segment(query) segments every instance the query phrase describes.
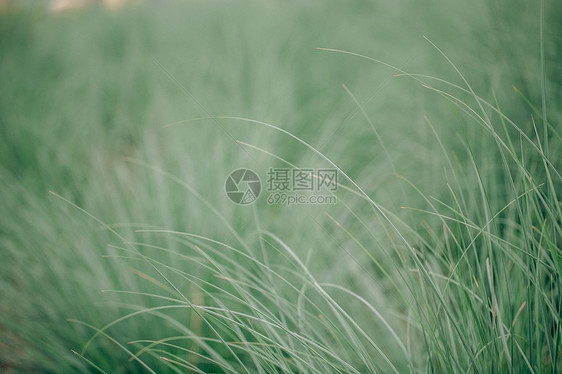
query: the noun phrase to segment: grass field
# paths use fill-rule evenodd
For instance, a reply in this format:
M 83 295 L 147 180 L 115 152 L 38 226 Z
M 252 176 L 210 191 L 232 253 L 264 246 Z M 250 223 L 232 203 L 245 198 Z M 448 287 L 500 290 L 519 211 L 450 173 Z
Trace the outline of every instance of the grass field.
M 132 4 L 113 11 L 97 6 L 55 14 L 39 3 L 9 3 L 0 7 L 0 371 L 10 373 L 273 373 L 288 372 L 311 373 L 559 373 L 562 369 L 562 247 L 562 109 L 562 36 L 558 27 L 562 8 L 556 1 L 394 2 L 372 1 L 248 1 L 193 1 Z M 270 185 L 270 169 L 304 172 L 327 170 L 337 175 L 338 188 L 316 191 L 331 204 L 279 202 Z M 261 179 L 261 192 L 253 204 L 237 205 L 224 193 L 228 174 L 241 167 L 253 170 Z

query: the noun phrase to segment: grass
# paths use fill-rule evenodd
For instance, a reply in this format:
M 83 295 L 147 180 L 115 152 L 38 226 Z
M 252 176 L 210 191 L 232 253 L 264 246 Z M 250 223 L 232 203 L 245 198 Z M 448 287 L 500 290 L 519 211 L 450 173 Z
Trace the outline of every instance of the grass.
M 5 372 L 171 372 L 301 372 L 558 373 L 561 366 L 561 208 L 560 39 L 556 27 L 560 12 L 555 3 L 499 2 L 398 4 L 294 2 L 228 4 L 198 1 L 190 3 L 142 4 L 112 12 L 97 8 L 53 15 L 34 5 L 5 8 L 0 15 L 0 160 L 0 241 L 1 245 L 0 368 Z M 250 207 L 230 203 L 223 189 L 227 174 L 242 166 L 256 171 L 264 183 L 269 167 L 332 168 L 338 169 L 337 205 L 269 205 L 263 195 Z

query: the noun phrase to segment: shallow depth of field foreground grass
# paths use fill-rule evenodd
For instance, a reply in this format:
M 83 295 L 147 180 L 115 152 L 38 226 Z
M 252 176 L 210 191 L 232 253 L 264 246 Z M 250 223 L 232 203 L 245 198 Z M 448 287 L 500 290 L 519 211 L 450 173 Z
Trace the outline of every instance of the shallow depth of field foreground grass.
M 562 254 L 561 39 L 558 25 L 562 12 L 556 1 L 396 2 L 207 2 L 198 1 L 137 4 L 110 11 L 99 6 L 54 14 L 34 4 L 3 6 L 0 13 L 0 280 L 0 372 L 208 373 L 368 373 L 559 373 L 561 369 Z M 268 204 L 267 173 L 270 168 L 335 169 L 339 184 L 335 204 Z M 226 176 L 237 168 L 249 168 L 261 176 L 262 192 L 252 205 L 235 205 L 224 192 Z

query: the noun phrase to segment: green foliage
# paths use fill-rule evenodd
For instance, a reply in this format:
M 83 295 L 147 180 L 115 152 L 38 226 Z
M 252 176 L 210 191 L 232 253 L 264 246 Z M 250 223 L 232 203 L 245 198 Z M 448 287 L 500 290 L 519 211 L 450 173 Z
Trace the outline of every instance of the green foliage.
M 57 14 L 32 6 L 7 8 L 0 16 L 0 195 L 0 275 L 0 369 L 9 372 L 259 372 L 353 373 L 374 372 L 488 373 L 493 372 L 560 372 L 562 257 L 560 83 L 560 38 L 555 32 L 560 11 L 554 2 L 539 5 L 522 1 L 389 3 L 355 2 L 245 2 L 233 4 L 196 1 L 187 3 L 139 4 L 112 11 L 97 7 Z M 224 193 L 224 180 L 233 169 L 248 167 L 264 177 L 269 167 L 338 168 L 340 185 L 335 205 L 270 206 L 263 195 L 252 206 L 236 206 Z

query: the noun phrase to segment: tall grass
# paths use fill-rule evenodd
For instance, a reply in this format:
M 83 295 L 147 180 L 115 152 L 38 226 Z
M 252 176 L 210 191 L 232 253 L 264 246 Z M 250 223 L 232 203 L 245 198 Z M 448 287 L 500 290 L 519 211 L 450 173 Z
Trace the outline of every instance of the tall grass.
M 0 15 L 1 76 L 6 88 L 0 97 L 1 191 L 0 239 L 3 247 L 0 362 L 2 370 L 18 372 L 307 372 L 556 373 L 560 371 L 561 270 L 561 160 L 557 68 L 554 4 L 523 4 L 517 9 L 507 3 L 464 5 L 335 4 L 328 12 L 323 4 L 196 3 L 173 7 L 144 5 L 109 14 L 100 9 L 54 16 L 33 8 Z M 234 168 L 249 167 L 262 176 L 269 167 L 337 168 L 340 182 L 336 206 L 269 206 L 263 196 L 252 206 L 232 205 L 223 191 L 225 178 Z

